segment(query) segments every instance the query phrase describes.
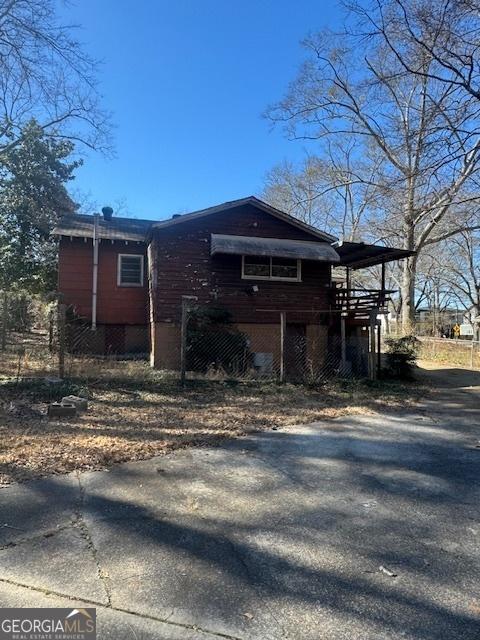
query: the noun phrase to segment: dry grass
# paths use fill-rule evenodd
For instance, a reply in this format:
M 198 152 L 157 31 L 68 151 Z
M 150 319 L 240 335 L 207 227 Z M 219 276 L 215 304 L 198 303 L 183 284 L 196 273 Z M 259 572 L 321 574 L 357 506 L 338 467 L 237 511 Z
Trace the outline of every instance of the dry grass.
M 0 379 L 8 377 L 16 377 L 33 376 L 31 377 L 54 375 L 57 373 L 57 356 L 48 350 L 48 337 L 46 331 L 35 331 L 27 334 L 10 333 L 8 337 L 7 349 L 4 351 L 0 351 Z
M 425 360 L 438 362 L 442 364 L 463 366 L 467 368 L 480 369 L 480 343 L 467 340 L 457 340 L 420 337 L 421 344 L 419 352 L 419 357 Z
M 288 385 L 280 386 L 249 383 L 231 387 L 222 383 L 197 383 L 192 388 L 180 389 L 176 383 L 161 379 L 135 388 L 126 385 L 113 388 L 111 380 L 103 380 L 86 388 L 69 385 L 61 389 L 35 384 L 33 390 L 9 385 L 0 389 L 0 484 L 26 480 L 48 474 L 69 472 L 76 469 L 101 469 L 117 462 L 147 458 L 180 447 L 217 444 L 222 438 L 237 436 L 253 430 L 267 429 L 276 426 L 333 418 L 346 414 L 362 413 L 405 404 L 406 397 L 410 398 L 419 390 L 390 385 L 386 387 L 358 384 L 342 388 L 337 385 L 314 390 Z M 47 401 L 71 391 L 89 395 L 90 403 L 89 410 L 75 420 L 49 421 L 46 416 Z
M 0 379 L 0 484 L 23 481 L 49 474 L 66 473 L 74 470 L 102 469 L 118 462 L 148 458 L 178 448 L 195 445 L 205 446 L 215 444 L 224 438 L 239 436 L 250 431 L 359 413 L 403 406 L 417 398 L 421 390 L 411 385 L 352 383 L 328 385 L 319 389 L 252 382 L 235 384 L 218 381 L 195 381 L 182 390 L 176 379 L 150 369 L 146 363 L 67 359 L 69 381 L 58 385 L 47 384 L 42 378 L 26 380 Z M 48 403 L 70 393 L 76 393 L 89 398 L 89 411 L 73 420 L 49 421 L 46 415 Z M 29 353 L 32 370 L 38 375 L 44 372 L 40 362 L 32 356 L 33 350 Z M 14 376 L 15 368 L 9 370 L 4 357 L 3 370 Z M 53 374 L 49 360 L 46 373 Z

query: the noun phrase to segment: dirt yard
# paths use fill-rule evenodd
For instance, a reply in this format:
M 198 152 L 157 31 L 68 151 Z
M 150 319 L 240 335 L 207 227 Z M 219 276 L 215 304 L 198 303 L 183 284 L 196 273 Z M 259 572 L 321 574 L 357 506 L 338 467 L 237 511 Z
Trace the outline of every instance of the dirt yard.
M 400 407 L 417 399 L 422 390 L 412 385 L 354 383 L 334 384 L 315 390 L 298 386 L 269 384 L 256 381 L 235 384 L 217 381 L 193 381 L 183 390 L 176 381 L 150 369 L 146 363 L 115 363 L 110 371 L 104 363 L 101 377 L 93 366 L 84 365 L 82 370 L 72 370 L 73 376 L 68 383 L 52 384 L 40 379 L 23 381 L 10 378 L 0 383 L 0 484 L 29 480 L 43 475 L 68 472 L 78 469 L 103 469 L 117 462 L 147 458 L 182 447 L 211 445 L 226 437 L 234 437 L 253 430 L 270 429 L 277 426 L 333 418 L 343 415 L 379 411 L 387 405 Z M 89 411 L 75 419 L 62 421 L 49 421 L 46 415 L 48 401 L 59 400 L 70 392 L 89 398 Z

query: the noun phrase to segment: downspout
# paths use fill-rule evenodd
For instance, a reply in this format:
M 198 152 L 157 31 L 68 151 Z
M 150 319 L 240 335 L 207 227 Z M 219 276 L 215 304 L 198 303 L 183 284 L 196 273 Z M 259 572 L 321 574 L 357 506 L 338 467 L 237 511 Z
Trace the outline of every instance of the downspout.
M 157 248 L 154 235 L 151 231 L 146 239 L 147 243 L 147 260 L 148 266 L 147 270 L 148 278 L 149 308 L 150 345 L 150 363 L 151 367 L 155 367 L 156 363 L 156 354 L 157 350 L 156 339 L 156 328 L 155 324 L 156 312 L 155 306 L 156 302 L 157 272 Z
M 98 273 L 98 262 L 99 240 L 99 215 L 94 213 L 93 238 L 93 269 L 92 292 L 92 315 L 91 330 L 95 331 L 97 327 L 97 295 Z

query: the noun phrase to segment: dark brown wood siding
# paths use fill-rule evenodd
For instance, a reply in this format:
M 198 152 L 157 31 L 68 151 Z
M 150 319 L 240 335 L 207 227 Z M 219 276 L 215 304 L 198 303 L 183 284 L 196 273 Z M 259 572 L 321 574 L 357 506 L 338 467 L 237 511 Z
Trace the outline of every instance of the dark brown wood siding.
M 179 322 L 182 295 L 195 295 L 201 304 L 215 303 L 226 307 L 231 311 L 236 322 L 254 322 L 265 323 L 278 322 L 277 310 L 289 310 L 289 321 L 312 322 L 312 311 L 324 311 L 330 307 L 330 293 L 331 267 L 326 262 L 302 261 L 302 282 L 247 280 L 241 279 L 241 257 L 224 255 L 210 256 L 210 234 L 214 233 L 313 241 L 317 239 L 310 234 L 249 205 L 175 225 L 169 228 L 155 230 L 153 252 L 155 259 L 155 322 Z M 260 290 L 252 294 L 251 287 L 256 284 Z
M 118 254 L 141 254 L 146 256 L 146 248 L 144 244 L 117 242 L 112 243 L 108 240 L 103 240 L 99 246 L 97 313 L 97 323 L 102 324 L 148 324 L 148 289 L 146 277 L 143 287 L 117 287 L 117 268 Z M 58 288 L 63 295 L 65 303 L 73 306 L 78 315 L 90 320 L 92 311 L 93 248 L 91 239 L 75 238 L 71 239 L 62 237 L 59 244 L 59 265 Z

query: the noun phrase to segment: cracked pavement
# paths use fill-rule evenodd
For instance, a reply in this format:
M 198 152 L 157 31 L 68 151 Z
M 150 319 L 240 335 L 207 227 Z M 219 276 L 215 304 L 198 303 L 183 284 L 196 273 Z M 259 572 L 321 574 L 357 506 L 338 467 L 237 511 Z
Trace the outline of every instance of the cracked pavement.
M 479 542 L 480 414 L 480 374 L 454 369 L 431 373 L 439 390 L 414 408 L 376 416 L 355 416 L 249 435 L 215 448 L 193 448 L 150 460 L 119 465 L 108 471 L 57 476 L 0 489 L 0 606 L 96 606 L 99 638 L 157 640 L 232 638 L 245 640 L 296 639 L 472 639 L 479 636 L 480 594 Z M 378 569 L 382 565 L 398 575 L 393 578 Z

